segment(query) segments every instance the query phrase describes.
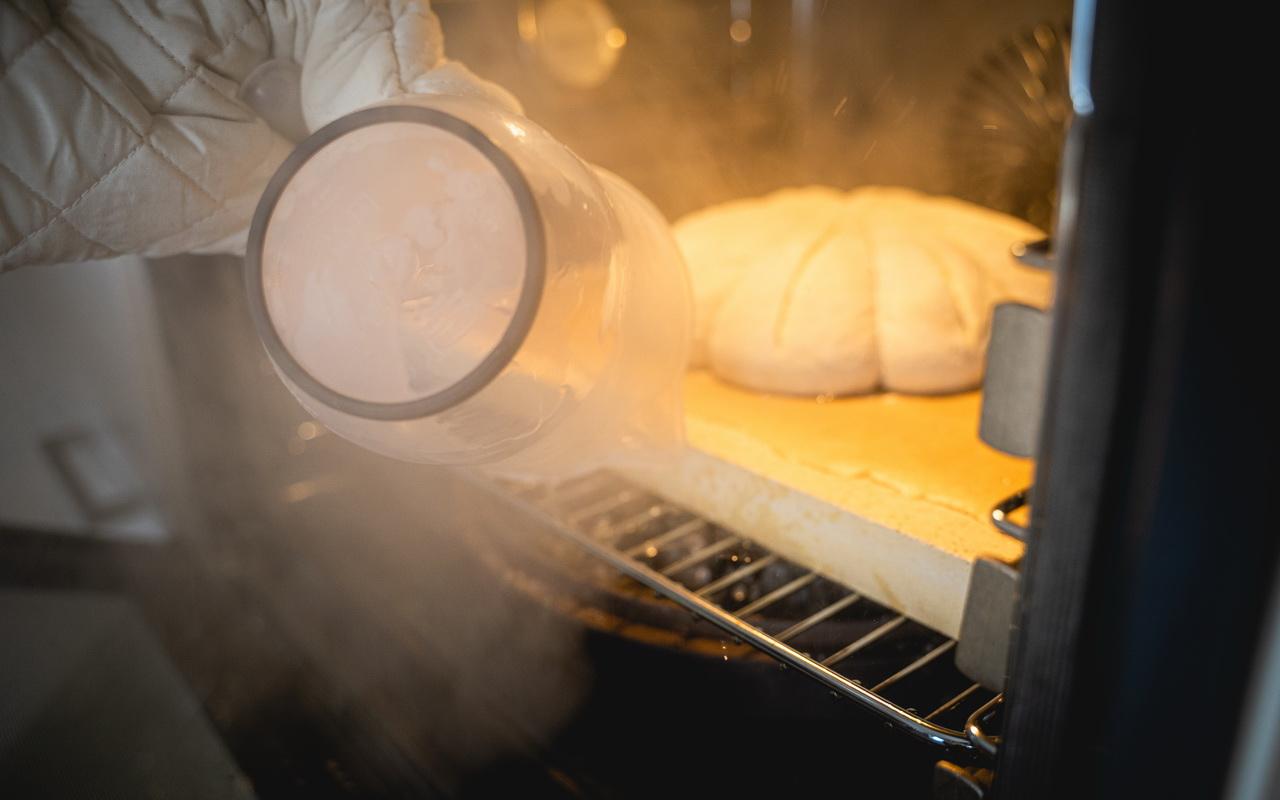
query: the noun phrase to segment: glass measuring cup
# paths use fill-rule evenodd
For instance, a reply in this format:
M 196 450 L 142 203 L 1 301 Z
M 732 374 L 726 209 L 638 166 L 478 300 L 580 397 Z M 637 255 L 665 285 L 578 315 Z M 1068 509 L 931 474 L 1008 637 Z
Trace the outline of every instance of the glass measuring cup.
M 689 347 L 691 304 L 685 268 L 664 219 L 643 196 L 619 178 L 588 165 L 530 121 L 478 99 L 434 96 L 405 98 L 343 116 L 302 142 L 271 180 L 252 221 L 245 266 L 251 315 L 272 362 L 297 399 L 327 427 L 358 444 L 396 458 L 430 463 L 487 465 L 501 472 L 528 475 L 569 475 L 618 458 L 641 457 L 680 444 L 683 432 L 679 385 Z

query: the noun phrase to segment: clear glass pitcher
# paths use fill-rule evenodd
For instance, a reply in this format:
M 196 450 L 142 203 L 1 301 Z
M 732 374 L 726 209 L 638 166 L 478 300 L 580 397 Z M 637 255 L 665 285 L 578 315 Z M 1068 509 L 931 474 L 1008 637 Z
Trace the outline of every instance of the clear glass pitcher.
M 680 381 L 688 354 L 692 310 L 686 270 L 663 217 L 624 180 L 587 164 L 530 121 L 477 99 L 433 96 L 407 98 L 355 112 L 321 129 L 301 143 L 271 180 L 252 222 L 246 260 L 247 287 L 254 323 L 276 369 L 300 402 L 329 429 L 361 445 L 396 458 L 429 463 L 487 465 L 506 474 L 562 477 L 618 459 L 649 457 L 682 444 Z

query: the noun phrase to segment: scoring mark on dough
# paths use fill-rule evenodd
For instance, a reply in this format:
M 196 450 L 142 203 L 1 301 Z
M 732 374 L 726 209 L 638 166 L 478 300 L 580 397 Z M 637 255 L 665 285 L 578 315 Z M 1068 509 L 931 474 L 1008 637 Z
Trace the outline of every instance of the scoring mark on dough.
M 841 225 L 838 220 L 829 224 L 811 244 L 807 246 L 799 261 L 793 269 L 783 293 L 782 301 L 779 306 L 779 311 L 774 323 L 773 338 L 775 345 L 782 345 L 782 334 L 787 319 L 794 295 L 800 280 L 810 264 L 817 254 L 840 230 Z

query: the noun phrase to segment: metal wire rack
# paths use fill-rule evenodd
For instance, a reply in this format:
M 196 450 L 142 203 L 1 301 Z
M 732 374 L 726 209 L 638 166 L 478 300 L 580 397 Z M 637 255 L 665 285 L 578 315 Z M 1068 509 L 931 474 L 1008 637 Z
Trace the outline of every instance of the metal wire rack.
M 986 729 L 999 714 L 1002 697 L 963 677 L 953 664 L 956 642 L 841 585 L 687 511 L 610 472 L 597 472 L 555 486 L 508 485 L 509 498 L 546 523 L 548 528 L 631 579 L 724 631 L 736 642 L 743 642 L 824 685 L 835 696 L 852 700 L 899 729 L 928 742 L 982 758 L 995 756 L 1000 740 Z M 766 623 L 763 614 L 802 595 L 823 598 L 819 606 L 781 628 Z M 838 647 L 811 647 L 821 627 L 852 618 L 864 621 L 856 638 Z M 755 594 L 741 591 L 747 580 L 767 570 L 785 577 Z M 858 674 L 867 663 L 876 664 L 873 674 Z M 881 658 L 869 660 L 865 656 L 878 648 Z

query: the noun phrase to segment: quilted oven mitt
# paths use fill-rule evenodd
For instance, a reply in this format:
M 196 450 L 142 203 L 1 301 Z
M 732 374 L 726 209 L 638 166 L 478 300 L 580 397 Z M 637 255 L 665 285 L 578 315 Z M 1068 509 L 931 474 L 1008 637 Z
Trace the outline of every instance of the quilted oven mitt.
M 73 0 L 56 3 L 0 0 L 0 272 L 23 265 L 105 258 L 127 253 L 158 256 L 184 252 L 242 252 L 249 221 L 263 187 L 292 146 L 236 97 L 242 83 L 258 66 L 271 59 L 291 60 L 300 66 L 303 115 L 312 130 L 342 115 L 379 100 L 412 93 L 478 94 L 518 111 L 511 95 L 444 58 L 441 29 L 427 2 L 397 0 Z

